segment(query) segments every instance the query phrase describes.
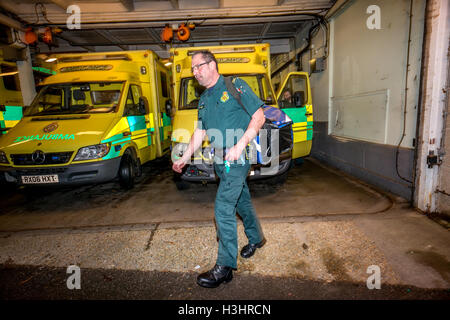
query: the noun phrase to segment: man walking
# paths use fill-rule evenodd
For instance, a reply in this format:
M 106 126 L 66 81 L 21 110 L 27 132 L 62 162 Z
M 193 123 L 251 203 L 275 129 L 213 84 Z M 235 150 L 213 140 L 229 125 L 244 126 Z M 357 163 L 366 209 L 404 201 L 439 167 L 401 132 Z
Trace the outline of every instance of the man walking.
M 250 258 L 255 252 L 257 248 L 261 248 L 266 242 L 262 232 L 260 224 L 252 204 L 246 178 L 250 169 L 250 161 L 245 157 L 247 144 L 254 139 L 265 121 L 264 113 L 262 107 L 263 103 L 253 92 L 244 80 L 237 78 L 234 84 L 240 94 L 242 104 L 246 107 L 247 113 L 227 90 L 224 77 L 218 73 L 217 61 L 212 53 L 208 51 L 197 51 L 192 57 L 192 71 L 198 82 L 206 88 L 200 98 L 198 110 L 198 116 L 199 124 L 192 136 L 188 147 L 182 157 L 173 164 L 173 171 L 181 173 L 183 168 L 190 160 L 193 153 L 200 147 L 207 133 L 214 132 L 218 133 L 208 137 L 216 151 L 214 168 L 220 179 L 220 182 L 215 201 L 215 217 L 219 241 L 216 265 L 210 270 L 198 276 L 197 283 L 202 287 L 214 288 L 225 282 L 232 281 L 232 270 L 237 268 L 237 258 L 238 248 L 236 210 L 242 218 L 246 234 L 249 243 L 241 249 L 241 257 Z M 232 139 L 227 138 L 227 130 L 229 137 L 230 130 L 234 133 Z

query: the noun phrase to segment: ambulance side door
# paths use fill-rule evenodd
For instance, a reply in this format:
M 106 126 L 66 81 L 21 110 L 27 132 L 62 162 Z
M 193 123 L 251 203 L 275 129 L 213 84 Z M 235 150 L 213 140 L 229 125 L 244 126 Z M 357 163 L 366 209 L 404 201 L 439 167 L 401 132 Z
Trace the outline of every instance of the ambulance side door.
M 313 132 L 313 110 L 312 99 L 309 78 L 307 72 L 290 72 L 283 82 L 277 94 L 277 103 L 280 109 L 284 111 L 293 121 L 293 144 L 294 142 L 292 157 L 293 159 L 309 155 L 311 148 Z
M 171 143 L 172 124 L 170 108 L 166 107 L 169 105 L 172 106 L 171 92 L 170 87 L 170 75 L 168 69 L 164 68 L 162 64 L 156 62 L 155 66 L 156 76 L 156 86 L 158 99 L 159 123 L 159 128 L 161 143 L 161 149 L 163 153 L 169 150 Z
M 140 86 L 136 84 L 130 84 L 127 94 L 123 117 L 126 117 L 130 131 L 132 141 L 135 143 L 138 149 L 137 151 L 142 163 L 144 163 L 148 160 L 150 153 L 150 148 L 152 147 L 151 138 L 151 128 L 149 128 L 150 121 L 149 121 L 147 113 L 148 107 L 145 106 L 143 99 L 145 99 L 142 94 L 142 90 Z

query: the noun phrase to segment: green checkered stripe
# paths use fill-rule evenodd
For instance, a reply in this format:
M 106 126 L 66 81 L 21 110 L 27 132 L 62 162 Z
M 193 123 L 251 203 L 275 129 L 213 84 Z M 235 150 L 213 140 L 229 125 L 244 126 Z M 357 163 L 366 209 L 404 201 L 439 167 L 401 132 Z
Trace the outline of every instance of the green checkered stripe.
M 307 140 L 312 140 L 313 136 L 313 121 L 307 121 Z

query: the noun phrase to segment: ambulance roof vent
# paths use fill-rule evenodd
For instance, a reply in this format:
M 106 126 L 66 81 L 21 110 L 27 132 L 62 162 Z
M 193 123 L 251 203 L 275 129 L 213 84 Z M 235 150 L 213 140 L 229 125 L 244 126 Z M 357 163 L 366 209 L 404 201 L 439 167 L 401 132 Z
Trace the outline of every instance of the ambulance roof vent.
M 244 53 L 255 52 L 255 48 L 251 47 L 236 47 L 232 48 L 221 48 L 211 49 L 210 52 L 214 54 L 229 53 Z M 189 50 L 188 53 L 188 55 L 192 55 L 196 52 L 200 51 L 202 50 Z

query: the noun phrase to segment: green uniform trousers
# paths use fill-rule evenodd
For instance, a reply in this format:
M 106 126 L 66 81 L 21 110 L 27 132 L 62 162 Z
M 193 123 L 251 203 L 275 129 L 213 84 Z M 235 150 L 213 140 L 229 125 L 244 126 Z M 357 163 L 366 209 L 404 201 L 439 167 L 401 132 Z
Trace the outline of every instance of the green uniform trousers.
M 255 212 L 246 180 L 247 175 L 251 165 L 247 161 L 244 165 L 231 163 L 229 172 L 226 172 L 226 168 L 224 164 L 215 164 L 214 167 L 216 172 L 220 179 L 220 182 L 216 196 L 215 203 L 215 218 L 219 242 L 218 249 L 217 264 L 223 266 L 228 266 L 237 269 L 238 242 L 236 212 L 240 215 L 243 221 L 246 236 L 251 244 L 256 244 L 262 241 L 264 237 L 262 231 L 261 226 Z

